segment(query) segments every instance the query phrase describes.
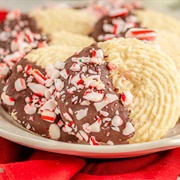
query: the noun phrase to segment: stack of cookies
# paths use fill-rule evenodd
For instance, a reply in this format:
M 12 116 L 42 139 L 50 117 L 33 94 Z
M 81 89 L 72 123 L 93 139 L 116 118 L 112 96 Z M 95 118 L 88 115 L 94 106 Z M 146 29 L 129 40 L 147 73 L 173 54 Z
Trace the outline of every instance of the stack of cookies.
M 111 145 L 146 142 L 158 140 L 166 136 L 169 130 L 173 128 L 178 121 L 180 113 L 180 59 L 178 40 L 180 36 L 180 22 L 168 16 L 146 9 L 139 4 L 119 1 L 103 1 L 80 8 L 71 6 L 63 7 L 50 7 L 34 9 L 27 13 L 16 10 L 9 12 L 5 19 L 0 25 L 0 93 L 1 105 L 14 120 L 27 130 L 40 136 L 54 140 L 71 143 L 79 143 L 95 145 Z

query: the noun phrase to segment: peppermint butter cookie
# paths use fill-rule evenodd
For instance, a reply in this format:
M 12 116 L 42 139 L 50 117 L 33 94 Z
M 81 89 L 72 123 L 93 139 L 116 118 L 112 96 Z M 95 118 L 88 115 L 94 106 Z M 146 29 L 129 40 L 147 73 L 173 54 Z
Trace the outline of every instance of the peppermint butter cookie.
M 111 145 L 118 144 L 123 144 L 128 143 L 128 139 L 133 136 L 134 132 L 134 128 L 129 117 L 130 112 L 124 107 L 122 103 L 120 98 L 120 94 L 116 94 L 116 89 L 113 87 L 111 79 L 109 77 L 109 70 L 107 64 L 104 60 L 104 55 L 101 49 L 95 44 L 84 49 L 79 53 L 67 59 L 64 64 L 64 68 L 61 72 L 60 70 L 61 75 L 59 81 L 62 88 L 60 93 L 57 97 L 57 101 L 60 109 L 62 119 L 66 125 L 64 128 L 65 131 L 69 133 L 74 133 L 79 140 L 80 141 L 84 141 L 92 145 L 107 144 Z M 63 70 L 64 74 L 61 73 Z
M 172 34 L 172 33 L 165 30 L 158 30 L 157 37 L 156 41 L 155 41 L 159 46 L 160 49 L 172 58 L 172 59 L 175 63 L 179 71 L 180 71 L 180 44 L 176 42 L 180 42 L 180 36 L 176 34 Z
M 128 107 L 131 111 L 130 117 L 135 128 L 135 135 L 130 140 L 131 143 L 143 142 L 157 140 L 165 136 L 169 129 L 175 126 L 175 125 L 178 120 L 180 112 L 180 75 L 174 63 L 170 57 L 153 46 L 146 44 L 141 41 L 134 39 L 127 39 L 119 38 L 117 39 L 109 40 L 98 44 L 104 53 L 105 57 L 105 61 L 109 62 L 109 67 L 111 70 L 111 77 L 113 81 L 113 85 L 118 89 L 121 94 L 122 102 L 124 101 L 124 105 Z
M 162 31 L 163 30 L 170 32 L 172 35 L 175 34 L 179 36 L 180 36 L 180 22 L 176 19 L 168 15 L 155 11 L 148 9 L 144 9 L 146 10 L 136 10 L 135 13 L 137 16 L 143 27 L 151 28 L 154 29 Z
M 46 46 L 49 41 L 48 37 L 42 33 L 41 29 L 37 27 L 36 23 L 34 19 L 29 17 L 27 14 L 22 13 L 18 10 L 15 10 L 8 13 L 5 20 L 1 23 L 0 24 L 0 93 L 5 83 L 5 81 L 8 76 L 9 70 L 25 55 L 33 49 Z
M 0 95 L 3 102 L 6 106 L 8 111 L 14 120 L 26 129 L 43 137 L 66 142 L 77 142 L 76 137 L 68 134 L 63 131 L 61 131 L 63 124 L 60 116 L 59 111 L 58 105 L 54 98 L 52 94 L 53 89 L 47 89 L 48 85 L 44 86 L 45 80 L 46 79 L 45 74 L 46 74 L 44 69 L 34 63 L 27 60 L 27 59 L 23 59 L 14 66 L 12 70 L 12 74 L 9 78 L 4 88 L 4 92 Z
M 150 28 L 154 30 L 157 34 L 157 38 L 155 42 L 160 46 L 160 49 L 167 53 L 172 58 L 176 65 L 179 70 L 180 70 L 180 45 L 176 42 L 180 42 L 180 21 L 174 18 L 169 16 L 152 10 L 147 9 L 145 10 L 139 10 L 135 11 L 135 13 L 141 24 L 144 27 Z
M 49 44 L 52 45 L 65 45 L 72 46 L 76 47 L 77 51 L 79 51 L 83 49 L 85 47 L 89 46 L 93 43 L 95 42 L 93 38 L 83 35 L 79 34 L 75 34 L 70 32 L 65 31 L 61 30 L 63 31 L 55 32 L 49 36 L 51 40 Z
M 3 104 L 7 109 L 8 113 L 12 116 L 15 121 L 27 129 L 31 131 L 44 137 L 56 140 L 67 142 L 77 142 L 77 138 L 71 134 L 62 131 L 63 123 L 61 118 L 59 109 L 57 101 L 54 99 L 56 98 L 54 94 L 58 87 L 56 86 L 51 86 L 53 81 L 58 77 L 57 71 L 51 67 L 52 65 L 49 66 L 50 72 L 47 69 L 48 73 L 45 70 L 46 65 L 50 63 L 56 65 L 57 61 L 64 61 L 75 52 L 76 47 L 64 46 L 50 46 L 45 48 L 37 49 L 31 52 L 23 58 L 12 68 L 12 72 L 5 85 L 2 92 L 1 97 Z M 56 66 L 60 66 L 60 62 Z
M 34 10 L 30 13 L 33 18 L 35 18 L 37 23 L 39 27 L 41 27 L 43 31 L 44 32 L 48 34 L 52 34 L 55 32 L 63 30 L 65 31 L 72 32 L 72 33 L 85 35 L 89 34 L 92 30 L 93 25 L 96 20 L 96 18 L 92 15 L 89 14 L 83 10 L 78 9 L 64 8 L 50 8 L 48 9 L 40 9 Z

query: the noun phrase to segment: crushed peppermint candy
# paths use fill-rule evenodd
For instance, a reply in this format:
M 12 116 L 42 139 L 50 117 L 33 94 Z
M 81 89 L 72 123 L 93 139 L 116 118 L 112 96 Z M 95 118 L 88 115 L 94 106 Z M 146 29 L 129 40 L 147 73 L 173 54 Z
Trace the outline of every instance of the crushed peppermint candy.
M 130 105 L 131 107 L 133 104 L 133 94 L 132 96 L 131 92 L 125 91 L 126 92 L 122 92 L 121 95 L 121 102 L 122 102 L 124 106 Z
M 26 83 L 24 79 L 22 78 L 18 78 L 15 82 L 15 90 L 17 91 L 21 91 L 26 89 Z
M 58 140 L 60 138 L 61 134 L 59 126 L 55 124 L 51 124 L 49 128 L 49 134 L 51 138 L 51 139 Z
M 155 31 L 149 29 L 137 28 L 134 28 L 130 29 L 126 32 L 125 37 L 126 38 L 136 38 L 140 40 L 152 41 L 156 40 L 156 37 L 157 35 Z
M 3 102 L 7 105 L 12 106 L 14 106 L 15 102 L 13 98 L 5 94 L 5 93 L 4 91 L 1 95 L 1 98 Z

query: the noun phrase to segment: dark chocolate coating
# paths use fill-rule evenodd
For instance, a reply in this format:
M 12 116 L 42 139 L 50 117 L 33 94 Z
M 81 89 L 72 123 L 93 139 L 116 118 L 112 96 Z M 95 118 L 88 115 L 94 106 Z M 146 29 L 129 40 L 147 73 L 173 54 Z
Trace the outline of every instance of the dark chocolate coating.
M 24 108 L 26 104 L 25 99 L 28 97 L 32 98 L 33 94 L 34 94 L 31 89 L 27 86 L 27 79 L 28 79 L 30 75 L 24 76 L 24 70 L 26 65 L 30 65 L 33 69 L 37 69 L 38 70 L 44 75 L 46 74 L 44 69 L 36 65 L 35 63 L 27 61 L 26 59 L 23 59 L 20 61 L 13 67 L 11 76 L 9 78 L 7 84 L 6 82 L 7 88 L 6 92 L 5 90 L 6 95 L 7 95 L 14 99 L 15 103 L 14 106 L 10 106 L 6 105 L 10 114 L 15 114 L 16 120 L 19 124 L 26 128 L 28 127 L 29 130 L 39 135 L 47 138 L 51 138 L 49 134 L 49 128 L 52 123 L 53 122 L 46 121 L 41 118 L 41 114 L 37 113 L 38 109 L 37 107 L 37 112 L 31 115 L 27 114 L 24 110 Z M 69 135 L 61 130 L 62 128 L 63 127 L 59 127 L 61 132 L 61 135 L 59 139 L 56 140 L 60 141 L 69 142 L 73 142 L 77 141 L 75 136 L 71 135 Z M 26 85 L 26 89 L 24 90 L 19 91 L 19 92 L 15 90 L 15 85 L 14 87 L 15 81 L 19 78 L 21 78 L 25 79 Z M 53 124 L 57 124 L 61 118 L 58 114 Z M 43 98 L 46 98 L 43 96 L 39 96 L 39 101 L 35 104 L 39 105 Z M 23 71 L 19 72 L 17 72 L 17 68 L 18 66 L 22 67 Z M 33 78 L 32 82 L 36 83 L 38 82 L 34 79 Z
M 106 15 L 100 18 L 95 25 L 94 28 L 93 32 L 88 36 L 95 38 L 93 39 L 96 39 L 94 40 L 98 42 L 103 41 L 107 40 L 105 39 L 101 39 L 101 41 L 98 37 L 101 35 L 105 36 L 103 35 L 112 34 L 109 32 L 105 32 L 103 29 L 103 25 L 106 24 L 113 25 L 114 27 L 113 21 L 116 20 L 122 20 L 126 23 L 127 22 L 127 18 L 132 15 L 134 16 L 134 14 L 130 12 L 127 15 L 119 17 L 112 17 L 108 15 Z M 114 38 L 123 37 L 125 37 L 125 33 L 131 28 L 127 28 L 126 30 L 121 32 L 117 34 L 114 34 Z M 138 21 L 136 24 L 135 22 L 135 26 L 136 28 L 140 27 L 140 23 Z M 125 28 L 126 25 L 122 25 L 125 26 L 120 28 Z
M 90 57 L 91 59 L 92 55 L 91 50 L 97 50 L 99 49 L 96 44 L 86 48 L 77 55 L 70 57 L 65 63 L 65 70 L 67 70 L 70 76 L 66 79 L 61 78 L 64 83 L 64 87 L 61 92 L 65 91 L 60 98 L 56 98 L 59 105 L 63 121 L 67 123 L 74 123 L 75 125 L 74 130 L 72 127 L 72 131 L 76 133 L 77 136 L 80 131 L 84 132 L 83 125 L 87 123 L 90 125 L 96 122 L 99 117 L 101 122 L 101 123 L 99 132 L 94 132 L 86 133 L 89 139 L 93 137 L 100 143 L 104 143 L 106 144 L 109 140 L 115 144 L 121 144 L 128 143 L 128 139 L 133 136 L 133 133 L 125 136 L 122 132 L 125 127 L 125 122 L 131 122 L 131 119 L 129 118 L 130 112 L 124 107 L 120 101 L 119 96 L 115 91 L 114 87 L 112 86 L 112 82 L 109 76 L 109 71 L 106 63 L 101 65 L 94 63 L 80 63 L 81 70 L 78 72 L 70 69 L 73 64 L 72 58 Z M 116 95 L 118 99 L 101 109 L 109 114 L 106 118 L 113 118 L 117 112 L 123 121 L 123 124 L 117 127 L 121 130 L 119 132 L 112 129 L 111 121 L 109 121 L 109 125 L 108 123 L 107 127 L 103 121 L 104 117 L 96 109 L 93 101 L 89 101 L 89 105 L 82 105 L 79 103 L 85 100 L 83 96 L 88 89 L 94 92 L 99 92 L 104 94 L 104 99 L 107 94 Z M 100 75 L 101 80 L 105 86 L 105 90 L 99 90 L 95 87 L 84 88 L 76 90 L 73 94 L 69 93 L 68 89 L 75 87 L 70 82 L 73 77 L 79 73 L 80 77 L 83 73 L 87 78 L 91 76 L 91 70 L 98 73 L 95 75 Z M 85 109 L 88 108 L 88 112 L 83 118 L 79 120 L 76 115 L 78 111 Z M 72 119 L 70 122 L 64 115 L 64 113 L 68 113 Z M 88 69 L 84 73 L 82 69 L 84 66 Z M 72 99 L 77 97 L 77 101 L 75 103 Z M 69 108 L 72 110 L 73 114 L 69 112 Z M 90 144 L 89 140 L 86 141 Z M 83 82 L 82 85 L 86 85 Z

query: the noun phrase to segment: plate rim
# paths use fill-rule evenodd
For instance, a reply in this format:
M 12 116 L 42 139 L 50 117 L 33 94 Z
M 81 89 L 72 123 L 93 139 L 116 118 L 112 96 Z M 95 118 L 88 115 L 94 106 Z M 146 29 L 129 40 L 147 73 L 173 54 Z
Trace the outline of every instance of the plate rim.
M 140 143 L 128 144 L 112 145 L 114 146 L 108 145 L 94 146 L 87 144 L 79 144 L 62 142 L 49 139 L 40 136 L 34 133 L 29 131 L 22 127 L 14 120 L 0 107 L 0 117 L 2 122 L 0 124 L 0 136 L 4 138 L 14 142 L 28 147 L 47 151 L 52 152 L 80 156 L 84 157 L 97 158 L 101 157 L 106 158 L 111 158 L 116 157 L 120 158 L 125 157 L 132 157 L 136 156 L 143 155 L 175 148 L 180 147 L 180 134 L 177 134 L 171 137 L 162 138 L 162 139 L 154 141 Z M 9 131 L 7 127 L 13 128 L 14 132 Z M 3 123 L 6 125 L 3 128 Z M 24 136 L 21 135 L 24 134 Z

